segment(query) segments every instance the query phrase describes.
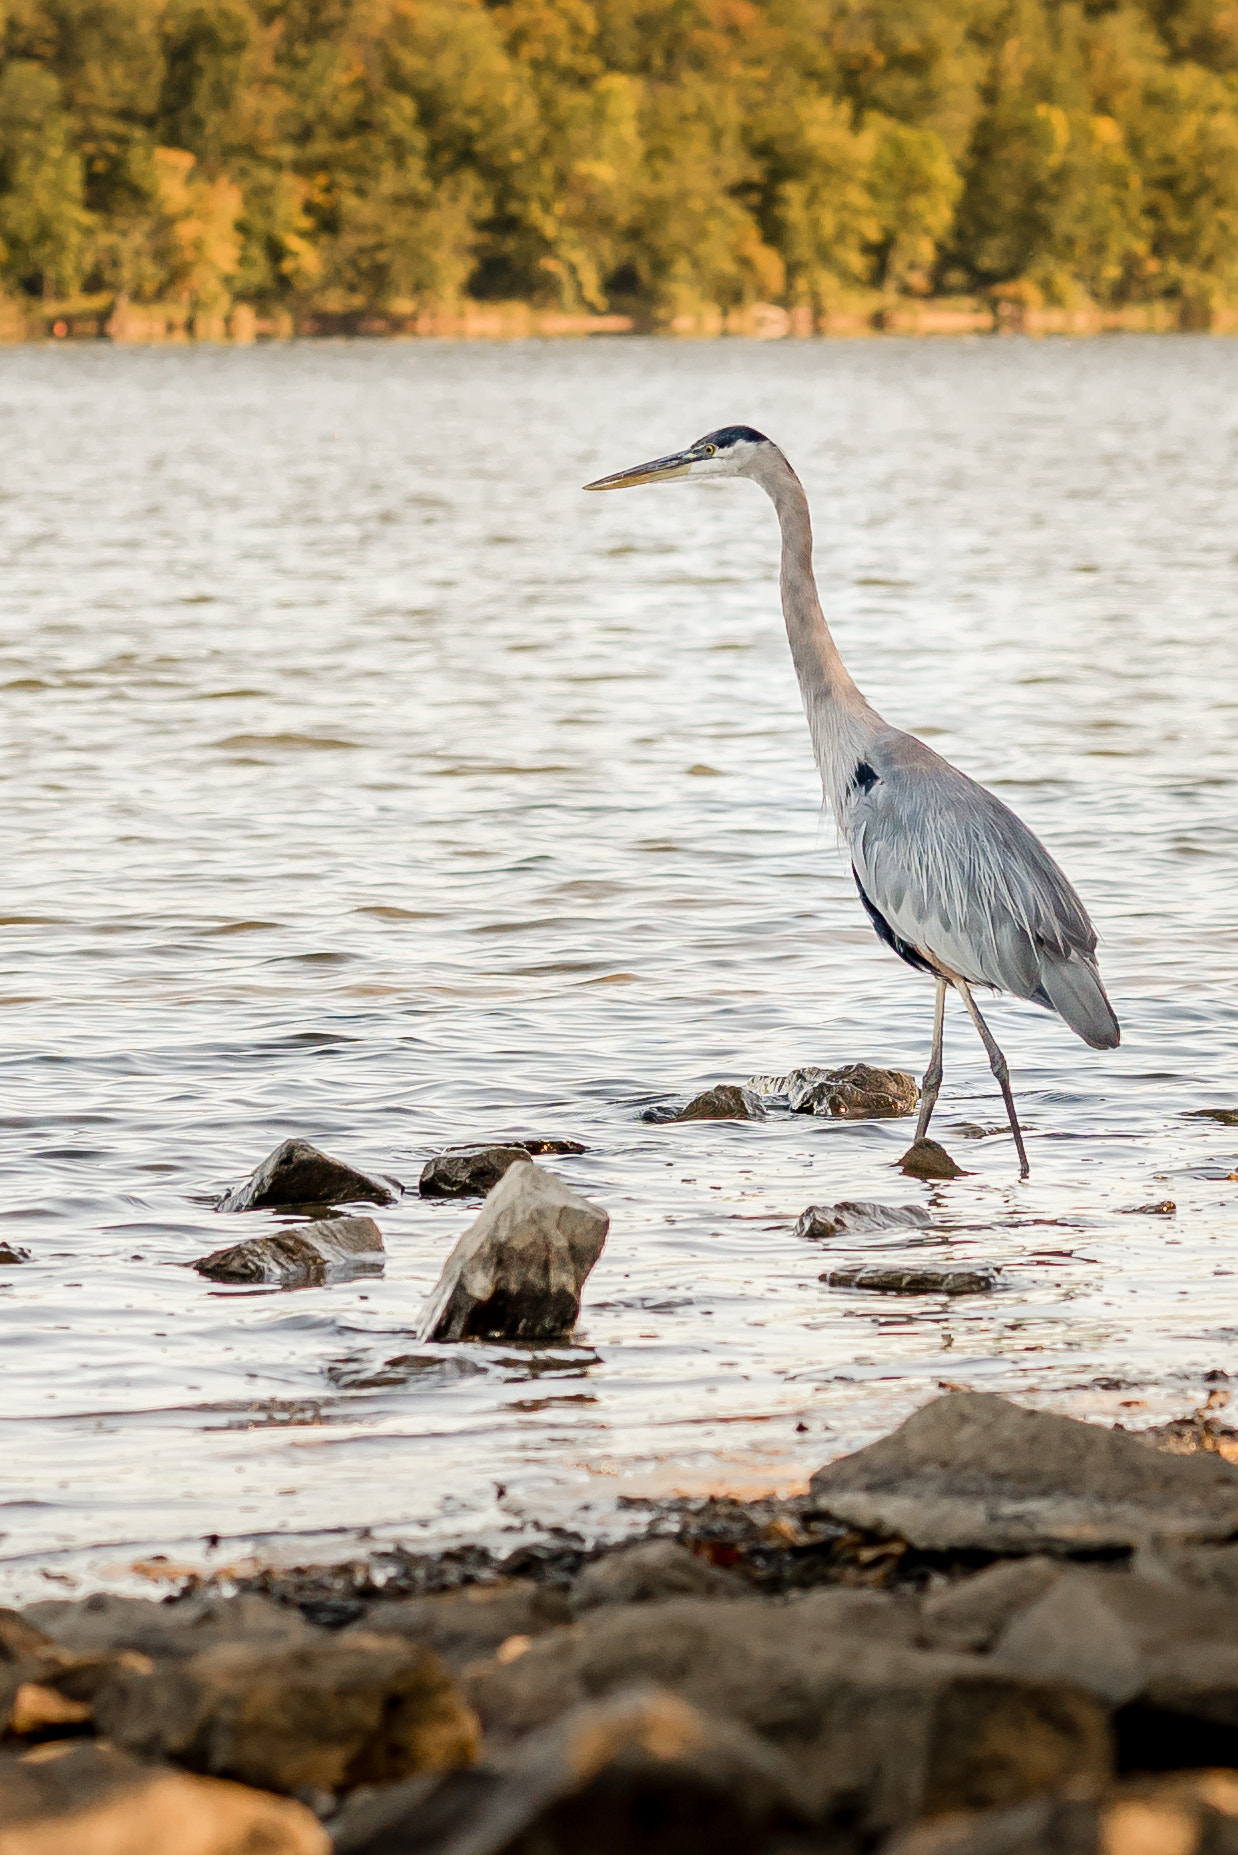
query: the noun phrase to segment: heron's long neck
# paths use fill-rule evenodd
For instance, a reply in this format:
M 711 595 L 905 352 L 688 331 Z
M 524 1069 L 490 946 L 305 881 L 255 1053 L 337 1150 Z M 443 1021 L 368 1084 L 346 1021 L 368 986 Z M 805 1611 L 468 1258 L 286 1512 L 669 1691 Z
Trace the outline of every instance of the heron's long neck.
M 821 609 L 812 565 L 813 541 L 808 501 L 799 479 L 780 453 L 775 452 L 757 478 L 773 500 L 780 524 L 782 546 L 780 588 L 786 628 L 825 793 L 836 812 L 867 742 L 882 724 L 856 686 L 843 663 Z

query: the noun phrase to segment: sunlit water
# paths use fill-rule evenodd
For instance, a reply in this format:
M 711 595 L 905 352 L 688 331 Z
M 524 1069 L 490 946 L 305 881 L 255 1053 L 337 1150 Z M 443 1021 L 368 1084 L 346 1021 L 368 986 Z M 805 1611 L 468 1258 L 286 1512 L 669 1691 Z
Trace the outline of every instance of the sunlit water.
M 13 348 L 0 354 L 4 894 L 0 927 L 1 1234 L 32 1260 L 0 1271 L 0 1589 L 46 1595 L 48 1576 L 99 1580 L 153 1550 L 194 1565 L 252 1552 L 330 1559 L 379 1539 L 520 1541 L 542 1522 L 613 1531 L 640 1518 L 620 1495 L 794 1487 L 822 1460 L 877 1436 L 947 1380 L 1102 1419 L 1144 1424 L 1197 1405 L 1208 1370 L 1238 1370 L 1238 1131 L 1188 1113 L 1238 1103 L 1238 681 L 1238 345 L 1190 338 L 1054 343 L 311 345 L 243 351 Z M 643 1124 L 649 1101 L 810 1061 L 924 1067 L 932 996 L 869 932 L 821 802 L 777 605 L 774 515 L 746 483 L 584 498 L 581 482 L 740 420 L 775 434 L 803 474 L 816 512 L 822 597 L 852 671 L 877 707 L 1001 791 L 1061 858 L 1095 914 L 1124 1045 L 1098 1056 L 1034 1007 L 993 1002 L 1029 1128 L 1032 1182 L 1022 1187 L 1001 1125 L 1000 1102 L 975 1036 L 953 1008 L 938 1132 L 971 1176 L 934 1190 L 893 1170 L 910 1123 Z M 612 1213 L 575 1349 L 425 1348 L 413 1336 L 421 1299 L 474 1208 L 418 1200 L 419 1166 L 447 1142 L 519 1132 L 577 1135 L 589 1152 L 551 1164 Z M 186 1267 L 206 1249 L 274 1227 L 270 1216 L 219 1217 L 210 1200 L 290 1133 L 415 1186 L 381 1221 L 386 1276 L 293 1293 L 221 1291 Z M 820 1270 L 873 1252 L 1002 1264 L 997 1292 L 951 1303 L 826 1289 Z M 805 1204 L 851 1197 L 929 1204 L 935 1230 L 813 1245 L 791 1234 Z M 1176 1217 L 1126 1213 L 1171 1197 Z

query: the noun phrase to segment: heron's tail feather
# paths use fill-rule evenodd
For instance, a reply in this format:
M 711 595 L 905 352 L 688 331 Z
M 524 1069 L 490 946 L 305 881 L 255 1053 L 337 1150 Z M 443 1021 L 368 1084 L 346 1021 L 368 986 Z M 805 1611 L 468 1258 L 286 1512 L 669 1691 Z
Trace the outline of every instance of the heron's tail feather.
M 1064 959 L 1042 956 L 1037 1002 L 1047 1002 L 1090 1047 L 1101 1049 L 1116 1048 L 1120 1041 L 1120 1028 L 1096 968 L 1089 960 L 1076 953 Z

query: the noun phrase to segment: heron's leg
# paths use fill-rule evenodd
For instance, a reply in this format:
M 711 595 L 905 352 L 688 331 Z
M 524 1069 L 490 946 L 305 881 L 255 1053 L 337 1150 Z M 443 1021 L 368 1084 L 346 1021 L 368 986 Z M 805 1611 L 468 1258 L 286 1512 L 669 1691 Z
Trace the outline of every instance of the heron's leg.
M 999 1084 L 1006 1106 L 1010 1126 L 1020 1163 L 1020 1177 L 1025 1180 L 1029 1174 L 1029 1166 L 1013 1097 L 1006 1060 L 975 1003 L 968 985 L 962 979 L 955 982 L 984 1045 L 992 1071 Z
M 941 977 L 937 977 L 933 1040 L 930 1061 L 923 1078 L 919 1111 L 915 1137 L 918 1142 L 925 1137 L 940 1090 L 943 1074 L 943 1057 L 942 1052 L 947 981 Z

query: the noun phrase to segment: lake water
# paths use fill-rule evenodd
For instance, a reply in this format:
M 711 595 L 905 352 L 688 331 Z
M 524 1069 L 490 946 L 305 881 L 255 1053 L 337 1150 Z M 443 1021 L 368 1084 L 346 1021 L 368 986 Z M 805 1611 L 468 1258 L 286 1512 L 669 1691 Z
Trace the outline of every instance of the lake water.
M 114 1579 L 151 1551 L 194 1566 L 257 1555 L 336 1559 L 375 1541 L 520 1543 L 545 1522 L 611 1532 L 640 1523 L 630 1495 L 795 1488 L 823 1460 L 875 1438 L 948 1380 L 1100 1420 L 1146 1424 L 1197 1406 L 1209 1371 L 1238 1369 L 1238 1131 L 1190 1112 L 1238 1105 L 1238 344 L 1191 337 L 1052 342 L 312 344 L 242 350 L 31 347 L 0 351 L 1 604 L 0 1235 L 31 1257 L 0 1272 L 0 1599 Z M 645 1125 L 647 1103 L 806 1062 L 924 1068 L 933 996 L 868 930 L 821 802 L 777 603 L 777 524 L 761 492 L 744 482 L 585 498 L 581 483 L 737 421 L 782 441 L 813 499 L 822 597 L 851 670 L 878 708 L 997 789 L 1049 843 L 1092 908 L 1125 1041 L 1115 1054 L 1090 1053 L 1054 1018 L 1007 999 L 990 1009 L 1024 1110 L 1033 1177 L 1021 1187 L 994 1082 L 957 1002 L 949 1016 L 946 1085 L 934 1129 L 971 1175 L 935 1190 L 899 1175 L 910 1122 Z M 421 1300 L 474 1207 L 418 1200 L 419 1166 L 446 1143 L 520 1132 L 578 1136 L 588 1153 L 551 1163 L 613 1216 L 574 1348 L 424 1347 L 413 1336 Z M 205 1250 L 275 1227 L 271 1216 L 220 1217 L 210 1199 L 292 1133 L 415 1187 L 381 1222 L 385 1276 L 297 1292 L 220 1290 L 186 1267 Z M 997 1292 L 951 1303 L 826 1289 L 817 1278 L 832 1263 L 893 1254 L 1003 1265 Z M 928 1204 L 934 1230 L 811 1244 L 791 1232 L 804 1205 L 843 1197 Z

